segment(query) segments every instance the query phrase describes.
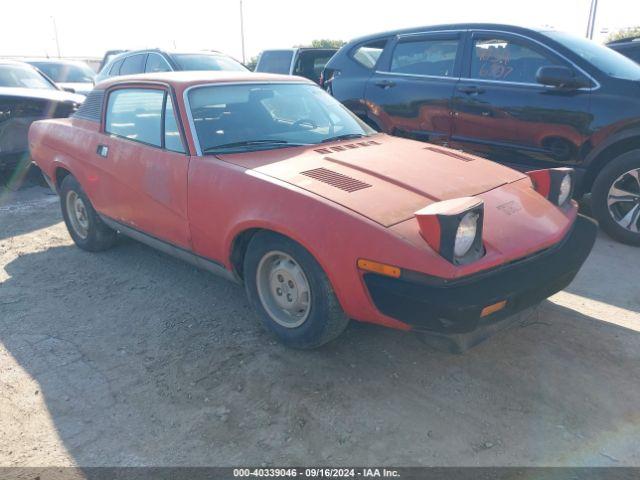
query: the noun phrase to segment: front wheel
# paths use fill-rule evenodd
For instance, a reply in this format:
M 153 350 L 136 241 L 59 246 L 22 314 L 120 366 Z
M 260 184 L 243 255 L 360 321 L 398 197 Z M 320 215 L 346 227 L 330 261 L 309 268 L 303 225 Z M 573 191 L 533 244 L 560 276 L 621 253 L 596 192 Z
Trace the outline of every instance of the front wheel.
M 95 252 L 105 250 L 111 247 L 116 239 L 117 233 L 106 225 L 100 218 L 77 180 L 69 174 L 63 180 L 60 187 L 60 198 L 63 217 L 70 235 L 77 246 L 85 250 Z
M 632 245 L 640 245 L 640 148 L 625 153 L 612 160 L 600 173 L 594 183 L 592 190 L 592 198 L 591 202 L 594 215 L 605 232 L 620 242 Z
M 265 326 L 285 345 L 296 348 L 309 349 L 318 347 L 336 338 L 347 327 L 348 319 L 344 313 L 323 270 L 310 253 L 300 245 L 285 237 L 269 232 L 259 232 L 251 239 L 245 257 L 243 270 L 246 290 L 250 301 L 259 314 Z

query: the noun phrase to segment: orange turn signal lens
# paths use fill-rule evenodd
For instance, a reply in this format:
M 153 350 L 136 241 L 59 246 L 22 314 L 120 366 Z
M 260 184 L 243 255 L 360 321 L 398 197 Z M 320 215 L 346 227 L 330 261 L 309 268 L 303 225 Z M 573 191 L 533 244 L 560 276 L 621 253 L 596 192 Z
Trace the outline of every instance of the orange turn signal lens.
M 399 278 L 401 275 L 401 269 L 397 267 L 373 261 L 364 259 L 358 259 L 357 264 L 358 268 L 362 270 L 396 278 Z
M 485 317 L 490 315 L 505 308 L 507 302 L 508 301 L 504 300 L 494 304 L 484 307 L 481 312 L 481 317 Z

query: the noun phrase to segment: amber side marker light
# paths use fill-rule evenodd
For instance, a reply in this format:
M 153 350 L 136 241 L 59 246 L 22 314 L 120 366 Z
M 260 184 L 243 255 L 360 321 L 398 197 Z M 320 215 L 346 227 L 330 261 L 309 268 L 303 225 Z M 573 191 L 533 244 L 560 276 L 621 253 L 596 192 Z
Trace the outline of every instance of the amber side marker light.
M 383 275 L 388 276 L 395 278 L 399 278 L 401 275 L 401 269 L 397 267 L 373 261 L 364 259 L 358 259 L 357 264 L 358 268 L 362 270 Z
M 498 302 L 488 306 L 484 307 L 481 312 L 481 317 L 485 317 L 490 315 L 505 308 L 507 302 L 508 301 L 505 300 Z

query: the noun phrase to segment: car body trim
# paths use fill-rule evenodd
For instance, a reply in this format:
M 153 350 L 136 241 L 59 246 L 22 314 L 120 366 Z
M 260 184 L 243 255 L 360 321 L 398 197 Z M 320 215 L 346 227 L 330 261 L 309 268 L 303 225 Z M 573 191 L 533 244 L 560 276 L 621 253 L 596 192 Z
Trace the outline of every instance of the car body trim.
M 170 243 L 119 222 L 99 213 L 100 218 L 111 228 L 120 232 L 125 235 L 143 243 L 162 252 L 187 262 L 197 267 L 236 283 L 242 283 L 237 275 L 226 268 L 219 262 L 201 256 Z

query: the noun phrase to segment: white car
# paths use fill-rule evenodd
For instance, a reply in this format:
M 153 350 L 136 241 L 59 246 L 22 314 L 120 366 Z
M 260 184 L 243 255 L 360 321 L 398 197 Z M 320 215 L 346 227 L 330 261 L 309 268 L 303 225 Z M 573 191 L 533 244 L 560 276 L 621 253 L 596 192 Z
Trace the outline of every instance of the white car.
M 93 89 L 95 80 L 96 74 L 85 62 L 59 59 L 26 59 L 25 62 L 35 67 L 56 83 L 57 86 L 69 92 L 86 96 Z

